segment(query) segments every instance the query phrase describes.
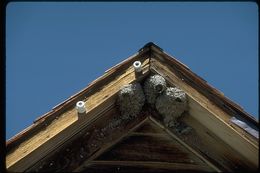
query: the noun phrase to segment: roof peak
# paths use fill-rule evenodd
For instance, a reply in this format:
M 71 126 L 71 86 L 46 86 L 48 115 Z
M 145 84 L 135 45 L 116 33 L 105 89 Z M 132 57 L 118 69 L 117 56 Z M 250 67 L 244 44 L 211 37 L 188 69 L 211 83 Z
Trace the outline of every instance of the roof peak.
M 153 42 L 150 42 L 146 43 L 141 49 L 140 48 L 138 52 L 140 52 L 146 49 L 151 49 L 151 47 L 154 47 L 160 50 L 161 51 L 162 51 L 164 50 Z

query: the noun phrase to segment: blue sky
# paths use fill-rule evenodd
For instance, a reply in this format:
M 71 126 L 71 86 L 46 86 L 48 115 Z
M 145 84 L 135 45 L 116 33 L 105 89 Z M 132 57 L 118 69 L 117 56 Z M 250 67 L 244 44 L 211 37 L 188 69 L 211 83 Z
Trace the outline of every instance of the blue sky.
M 211 2 L 181 3 L 171 2 L 165 3 L 139 2 L 111 2 L 107 3 L 81 2 L 76 3 L 68 2 L 11 2 L 6 9 L 6 140 L 33 123 L 36 118 L 49 111 L 58 104 L 85 87 L 92 81 L 103 74 L 106 70 L 135 53 L 146 43 L 152 41 L 183 63 L 189 66 L 191 70 L 206 80 L 213 86 L 222 92 L 229 98 L 239 104 L 249 113 L 258 119 L 258 6 L 252 2 L 238 2 L 230 3 L 226 2 L 216 3 Z

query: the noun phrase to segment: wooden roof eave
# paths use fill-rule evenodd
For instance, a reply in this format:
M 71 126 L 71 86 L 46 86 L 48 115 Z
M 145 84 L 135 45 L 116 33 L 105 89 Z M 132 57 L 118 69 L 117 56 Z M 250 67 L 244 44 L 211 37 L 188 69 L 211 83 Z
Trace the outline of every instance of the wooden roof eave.
M 243 108 L 228 98 L 221 92 L 209 84 L 209 83 L 199 76 L 191 71 L 188 66 L 182 63 L 172 56 L 163 51 L 163 50 L 156 45 L 151 45 L 152 55 L 156 55 L 152 57 L 154 58 L 162 62 L 163 62 L 174 65 L 179 72 L 182 77 L 185 77 L 190 79 L 196 81 L 196 84 L 200 86 L 200 87 L 195 88 L 201 93 L 206 96 L 211 95 L 215 96 L 210 100 L 213 102 L 217 105 L 224 109 L 223 104 L 226 108 L 225 111 L 231 114 L 240 118 L 242 118 L 252 125 L 256 127 L 258 127 L 258 120 L 257 120 L 252 116 L 245 111 L 244 112 Z M 222 101 L 222 105 L 221 106 L 218 102 Z M 207 92 L 208 94 L 204 93 Z
M 139 60 L 142 62 L 143 74 L 140 79 L 149 73 L 149 61 L 150 49 L 144 49 L 117 65 L 106 71 L 106 73 L 91 83 L 85 88 L 62 103 L 56 106 L 49 112 L 34 121 L 34 124 L 30 126 L 6 142 L 7 150 L 7 168 L 14 171 L 18 168 L 27 169 L 25 168 L 33 163 L 23 162 L 25 157 L 35 157 L 39 152 L 42 153 L 48 151 L 46 154 L 51 151 L 54 146 L 48 146 L 50 148 L 37 150 L 41 146 L 50 142 L 54 145 L 61 144 L 63 140 L 69 139 L 68 133 L 66 138 L 59 137 L 59 134 L 63 134 L 62 131 L 73 126 L 73 124 L 77 124 L 77 115 L 74 106 L 77 101 L 82 100 L 86 102 L 88 112 L 87 112 L 86 119 L 83 124 L 93 119 L 95 115 L 99 115 L 95 111 L 104 105 L 108 106 L 109 99 L 115 100 L 115 93 L 119 90 L 122 85 L 130 83 L 136 80 L 134 70 L 132 66 L 134 61 Z M 61 140 L 57 143 L 52 143 L 57 139 Z M 61 125 L 57 122 L 62 122 L 66 124 Z M 77 127 L 76 131 L 81 130 Z M 53 133 L 49 132 L 53 129 Z M 73 136 L 73 133 L 69 134 Z M 38 135 L 44 135 L 41 137 Z M 37 145 L 34 144 L 36 141 Z
M 252 163 L 257 166 L 258 162 L 258 156 L 254 154 L 258 152 L 258 139 L 253 136 L 243 129 L 237 126 L 230 123 L 230 118 L 234 116 L 238 116 L 242 119 L 253 128 L 258 129 L 258 122 L 251 116 L 247 113 L 239 106 L 227 98 L 220 92 L 211 86 L 204 80 L 196 75 L 195 73 L 191 72 L 189 68 L 178 61 L 173 57 L 162 51 L 162 50 L 152 46 L 151 60 L 150 67 L 151 71 L 159 74 L 165 77 L 166 80 L 172 85 L 178 86 L 184 90 L 190 98 L 191 102 L 189 103 L 198 103 L 207 112 L 204 112 L 205 116 L 199 116 L 196 114 L 202 114 L 197 111 L 198 106 L 193 105 L 190 111 L 192 116 L 202 124 L 204 125 L 223 140 L 226 143 L 236 150 L 239 154 L 240 153 Z M 230 136 L 233 136 L 231 141 Z M 242 150 L 243 147 L 247 148 Z

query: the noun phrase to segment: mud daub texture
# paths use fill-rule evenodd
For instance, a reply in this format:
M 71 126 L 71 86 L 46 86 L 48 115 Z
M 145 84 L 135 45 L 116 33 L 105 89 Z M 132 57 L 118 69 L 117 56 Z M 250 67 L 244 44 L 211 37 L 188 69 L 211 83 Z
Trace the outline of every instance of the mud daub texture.
M 138 83 L 135 83 L 131 84 L 123 86 L 119 92 L 118 97 L 118 103 L 120 110 L 121 113 L 123 117 L 121 117 L 127 119 L 130 117 L 135 117 L 141 111 L 143 106 L 145 102 L 145 96 L 142 89 L 141 85 Z
M 164 78 L 162 76 L 158 75 L 154 75 L 149 77 L 148 77 L 144 83 L 144 91 L 146 99 L 149 104 L 154 105 L 158 96 L 166 89 L 166 82 Z
M 156 101 L 156 108 L 159 113 L 163 116 L 165 124 L 170 127 L 173 126 L 176 119 L 180 117 L 182 114 L 187 108 L 187 101 L 186 94 L 180 89 L 176 87 L 169 87 L 159 96 L 158 97 Z
M 135 83 L 123 86 L 119 92 L 118 97 L 118 103 L 122 117 L 121 118 L 125 120 L 134 117 L 136 117 L 141 110 L 146 100 L 148 104 L 149 104 L 158 111 L 161 116 L 163 117 L 165 125 L 169 127 L 175 126 L 177 119 L 181 116 L 183 112 L 187 110 L 187 97 L 184 91 L 176 87 L 167 87 L 166 81 L 162 76 L 158 75 L 154 75 L 147 78 L 144 83 L 143 88 L 139 83 Z

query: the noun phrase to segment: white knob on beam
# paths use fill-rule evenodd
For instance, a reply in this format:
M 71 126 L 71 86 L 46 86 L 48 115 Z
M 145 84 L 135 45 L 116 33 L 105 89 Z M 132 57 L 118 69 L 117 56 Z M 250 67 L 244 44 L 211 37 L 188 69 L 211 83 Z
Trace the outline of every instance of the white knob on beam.
M 82 113 L 86 112 L 85 103 L 84 101 L 78 101 L 76 104 L 76 108 L 78 112 L 78 113 Z
M 141 72 L 142 70 L 141 64 L 142 65 L 140 61 L 135 61 L 133 64 L 135 71 L 136 72 Z

